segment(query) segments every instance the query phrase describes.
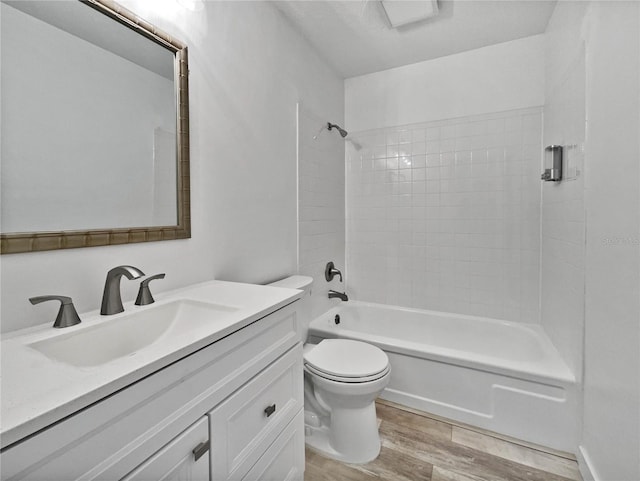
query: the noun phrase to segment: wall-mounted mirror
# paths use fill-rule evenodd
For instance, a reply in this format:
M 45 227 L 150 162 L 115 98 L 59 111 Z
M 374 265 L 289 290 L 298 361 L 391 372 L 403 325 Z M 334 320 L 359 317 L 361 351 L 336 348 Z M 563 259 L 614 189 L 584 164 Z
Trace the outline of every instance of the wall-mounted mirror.
M 1 200 L 0 207 L 1 253 L 10 253 L 175 239 L 190 237 L 188 82 L 187 47 L 110 0 L 22 1 L 2 0 L 1 6 Z

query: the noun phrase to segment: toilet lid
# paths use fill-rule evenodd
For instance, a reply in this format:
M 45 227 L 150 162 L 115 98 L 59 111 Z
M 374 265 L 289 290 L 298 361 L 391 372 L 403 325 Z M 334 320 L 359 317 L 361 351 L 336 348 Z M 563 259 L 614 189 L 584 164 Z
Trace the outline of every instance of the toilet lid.
M 347 378 L 361 378 L 373 376 L 382 372 L 387 368 L 389 363 L 387 355 L 377 347 L 363 342 L 343 339 L 326 339 L 304 354 L 304 362 L 316 371 L 327 374 L 332 377 Z

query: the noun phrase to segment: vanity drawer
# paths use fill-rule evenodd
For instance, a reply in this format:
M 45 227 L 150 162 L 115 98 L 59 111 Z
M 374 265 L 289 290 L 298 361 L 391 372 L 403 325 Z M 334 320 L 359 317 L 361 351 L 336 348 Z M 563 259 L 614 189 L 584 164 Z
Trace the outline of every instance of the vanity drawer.
M 209 413 L 210 425 L 212 480 L 241 480 L 266 450 L 301 409 L 303 405 L 302 345 L 298 344 L 234 394 Z
M 222 403 L 274 362 L 281 361 L 283 355 L 301 351 L 295 302 L 127 387 L 77 413 L 2 451 L 2 480 L 49 481 L 53 480 L 112 481 L 125 476 L 217 405 Z
M 209 481 L 210 477 L 208 457 L 201 453 L 208 447 L 208 423 L 206 417 L 204 417 L 173 440 L 154 455 L 120 481 L 140 481 L 157 480 L 170 481 L 174 480 Z
M 303 481 L 304 476 L 305 458 L 304 417 L 304 411 L 300 410 L 294 418 L 242 480 L 243 481 Z

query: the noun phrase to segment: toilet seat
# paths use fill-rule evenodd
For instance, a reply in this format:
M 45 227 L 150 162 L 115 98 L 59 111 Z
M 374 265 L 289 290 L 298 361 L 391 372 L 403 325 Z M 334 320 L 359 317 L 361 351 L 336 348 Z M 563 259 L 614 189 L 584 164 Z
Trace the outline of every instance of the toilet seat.
M 305 349 L 304 358 L 305 368 L 311 373 L 336 382 L 353 383 L 367 382 L 379 379 L 387 374 L 390 369 L 388 357 L 382 350 L 375 346 L 363 342 L 343 339 L 326 339 L 311 348 Z
M 304 367 L 306 371 L 312 374 L 334 382 L 341 383 L 363 383 L 377 380 L 385 376 L 390 370 L 389 366 L 379 373 L 370 376 L 362 377 L 342 377 L 329 374 L 318 370 L 307 364 L 305 364 Z

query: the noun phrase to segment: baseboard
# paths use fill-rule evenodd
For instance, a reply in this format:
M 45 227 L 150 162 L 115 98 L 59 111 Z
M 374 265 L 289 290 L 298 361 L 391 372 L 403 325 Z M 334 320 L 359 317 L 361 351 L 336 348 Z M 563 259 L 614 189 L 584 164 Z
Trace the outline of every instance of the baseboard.
M 577 456 L 576 456 L 580 473 L 584 481 L 601 481 L 591 461 L 586 449 L 582 444 L 578 448 Z

